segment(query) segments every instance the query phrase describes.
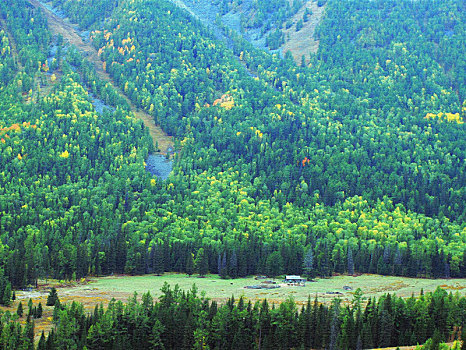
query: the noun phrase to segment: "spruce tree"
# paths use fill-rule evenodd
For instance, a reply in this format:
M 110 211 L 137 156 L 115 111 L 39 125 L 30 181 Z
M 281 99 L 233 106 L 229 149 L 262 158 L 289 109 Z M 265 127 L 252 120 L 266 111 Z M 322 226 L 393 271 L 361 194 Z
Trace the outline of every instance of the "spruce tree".
M 352 250 L 350 246 L 348 246 L 347 256 L 348 270 L 348 274 L 350 275 L 354 275 L 354 264 Z
M 28 316 L 32 314 L 33 314 L 33 303 L 31 298 L 29 298 L 28 303 Z
M 45 334 L 43 330 L 40 338 L 38 344 L 37 350 L 45 350 L 47 349 L 46 340 Z
M 188 251 L 186 260 L 186 264 L 185 269 L 186 273 L 190 276 L 194 273 L 194 262 L 192 253 L 189 251 Z
M 46 304 L 48 306 L 54 306 L 58 300 L 58 295 L 55 287 L 52 287 L 48 296 Z
M 219 273 L 220 277 L 224 279 L 227 278 L 227 261 L 226 252 L 224 252 L 221 256 L 221 258 L 219 262 L 219 268 L 220 266 Z
M 440 345 L 442 338 L 441 332 L 436 328 L 431 339 L 432 339 L 431 350 L 440 350 Z
M 19 317 L 22 317 L 23 315 L 23 308 L 21 300 L 18 305 L 17 310 L 16 312 Z
M 361 335 L 358 335 L 356 346 L 356 350 L 363 350 L 362 344 Z
M 161 245 L 155 245 L 152 247 L 153 251 L 153 265 L 154 273 L 158 275 L 163 274 L 164 270 L 164 256 L 163 249 Z
M 43 308 L 41 303 L 38 304 L 40 305 L 38 305 L 36 313 L 35 318 L 41 318 L 43 313 Z
M 340 299 L 334 299 L 332 303 L 332 307 L 331 311 L 332 313 L 332 317 L 330 327 L 330 336 L 328 349 L 330 350 L 334 350 L 338 349 L 338 343 L 337 345 L 338 336 L 340 329 L 339 315 L 340 313 Z
M 6 286 L 3 293 L 2 304 L 6 306 L 9 306 L 11 303 L 11 285 L 9 281 L 6 285 Z
M 304 257 L 303 262 L 303 268 L 307 278 L 311 280 L 314 276 L 315 275 L 313 270 L 314 256 L 312 248 L 310 247 L 307 251 Z
M 266 267 L 268 276 L 274 278 L 282 273 L 283 269 L 283 265 L 284 265 L 282 256 L 281 256 L 280 252 L 276 251 L 269 255 L 267 259 Z
M 205 276 L 208 272 L 208 258 L 206 253 L 203 248 L 200 248 L 197 255 L 196 262 L 196 267 L 200 276 Z
M 222 256 L 219 252 L 217 259 L 217 271 L 218 275 L 221 275 L 222 265 Z
M 233 278 L 237 278 L 238 276 L 238 261 L 237 254 L 235 249 L 233 249 L 229 262 L 230 262 L 229 267 L 229 276 Z
M 33 348 L 34 338 L 34 321 L 27 321 L 24 331 L 24 336 L 29 342 L 32 346 L 31 348 Z

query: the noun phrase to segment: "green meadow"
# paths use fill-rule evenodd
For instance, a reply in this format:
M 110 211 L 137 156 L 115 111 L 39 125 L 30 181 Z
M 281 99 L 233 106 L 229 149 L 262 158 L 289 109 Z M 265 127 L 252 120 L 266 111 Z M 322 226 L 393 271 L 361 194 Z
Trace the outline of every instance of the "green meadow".
M 135 292 L 141 294 L 149 291 L 155 298 L 160 294 L 160 290 L 165 282 L 173 287 L 178 284 L 181 289 L 188 290 L 195 284 L 199 292 L 205 292 L 206 296 L 214 300 L 222 301 L 232 296 L 236 298 L 242 296 L 251 301 L 266 298 L 272 302 L 278 303 L 292 296 L 299 303 L 305 302 L 310 296 L 314 298 L 316 294 L 321 301 L 329 300 L 337 296 L 344 300 L 351 300 L 354 290 L 360 288 L 365 296 L 380 296 L 388 292 L 407 297 L 413 294 L 418 295 L 422 289 L 425 293 L 435 290 L 439 285 L 448 291 L 457 292 L 463 295 L 466 293 L 466 279 L 425 279 L 390 276 L 372 275 L 367 274 L 355 277 L 351 276 L 336 276 L 326 279 L 317 279 L 313 282 L 307 282 L 304 287 L 286 285 L 279 279 L 274 280 L 282 287 L 275 289 L 247 289 L 243 287 L 250 285 L 258 285 L 261 281 L 253 278 L 221 279 L 216 275 L 209 275 L 203 278 L 193 276 L 189 277 L 184 274 L 165 274 L 161 276 L 148 275 L 142 276 L 122 276 L 98 278 L 85 285 L 80 285 L 70 288 L 66 288 L 66 294 L 86 295 L 88 293 L 120 299 L 124 299 Z M 351 287 L 351 290 L 344 290 L 345 286 Z

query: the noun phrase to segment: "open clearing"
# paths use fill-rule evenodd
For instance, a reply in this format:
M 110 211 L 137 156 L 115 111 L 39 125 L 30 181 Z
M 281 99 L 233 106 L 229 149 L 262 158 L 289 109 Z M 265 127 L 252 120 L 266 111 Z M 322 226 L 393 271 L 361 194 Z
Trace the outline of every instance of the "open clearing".
M 44 308 L 43 318 L 35 320 L 35 336 L 37 342 L 42 331 L 48 332 L 52 327 L 53 307 L 45 306 L 49 289 L 55 284 L 61 303 L 81 302 L 90 313 L 97 304 L 107 304 L 112 299 L 125 301 L 137 291 L 139 299 L 147 290 L 156 298 L 161 295 L 160 289 L 166 281 L 172 288 L 177 284 L 184 290 L 190 289 L 195 283 L 199 292 L 205 291 L 206 296 L 221 303 L 225 301 L 233 295 L 236 300 L 241 296 L 253 302 L 266 298 L 271 303 L 279 303 L 292 296 L 298 305 L 306 303 L 309 296 L 313 299 L 316 294 L 321 302 L 329 302 L 337 296 L 345 303 L 352 301 L 354 289 L 361 288 L 365 297 L 380 296 L 388 292 L 395 293 L 399 296 L 408 297 L 412 294 L 419 295 L 422 288 L 425 293 L 433 291 L 439 286 L 450 292 L 458 292 L 461 296 L 466 296 L 466 279 L 423 279 L 389 276 L 371 275 L 367 274 L 355 277 L 351 276 L 337 276 L 326 279 L 318 279 L 314 282 L 307 282 L 305 287 L 289 286 L 276 279 L 281 288 L 267 290 L 245 289 L 247 285 L 259 285 L 262 280 L 256 280 L 252 277 L 229 280 L 221 279 L 216 275 L 209 275 L 204 278 L 199 278 L 195 276 L 189 277 L 185 274 L 178 274 L 168 273 L 161 276 L 148 275 L 142 276 L 116 276 L 91 279 L 84 283 L 79 283 L 72 285 L 61 285 L 56 281 L 51 281 L 47 284 L 41 280 L 39 284 L 39 288 L 28 291 L 16 291 L 16 299 L 9 308 L 0 307 L 1 310 L 8 310 L 14 314 L 18 304 L 21 300 L 26 311 L 29 298 L 33 300 L 34 306 L 41 302 Z M 352 290 L 344 290 L 343 286 L 350 286 Z M 21 323 L 25 323 L 26 316 L 22 316 Z M 342 294 L 329 294 L 328 292 L 338 292 Z M 401 349 L 414 349 L 414 347 L 404 347 Z
M 299 305 L 306 302 L 310 294 L 313 299 L 317 295 L 320 301 L 329 301 L 336 296 L 340 297 L 343 301 L 352 299 L 352 294 L 357 288 L 361 288 L 365 297 L 372 296 L 380 296 L 388 292 L 395 293 L 399 296 L 408 297 L 413 293 L 417 296 L 422 288 L 426 292 L 434 291 L 439 285 L 449 291 L 458 292 L 462 295 L 466 295 L 466 279 L 422 279 L 388 276 L 371 275 L 367 274 L 356 277 L 350 276 L 337 276 L 327 279 L 318 279 L 314 282 L 307 282 L 304 287 L 285 285 L 277 278 L 276 282 L 281 285 L 281 288 L 267 290 L 263 289 L 245 289 L 244 286 L 260 284 L 261 280 L 256 280 L 252 277 L 228 280 L 221 279 L 216 275 L 209 275 L 204 278 L 190 277 L 184 274 L 166 274 L 162 276 L 148 275 L 144 276 L 123 276 L 98 278 L 85 285 L 79 285 L 72 287 L 59 288 L 59 295 L 71 298 L 76 297 L 95 297 L 99 299 L 116 299 L 125 300 L 135 291 L 140 295 L 148 291 L 155 297 L 159 296 L 161 287 L 166 282 L 173 287 L 177 284 L 183 289 L 189 289 L 195 283 L 199 291 L 205 291 L 207 297 L 221 302 L 234 295 L 236 299 L 241 296 L 253 301 L 266 298 L 273 303 L 279 303 L 292 296 Z M 352 290 L 344 290 L 343 286 L 349 286 Z M 342 294 L 329 294 L 337 292 Z
M 204 278 L 199 278 L 195 276 L 189 277 L 185 274 L 168 273 L 161 276 L 150 275 L 138 276 L 114 276 L 90 279 L 86 282 L 67 285 L 61 285 L 56 281 L 50 281 L 46 284 L 41 280 L 38 289 L 27 291 L 16 291 L 16 299 L 9 308 L 1 307 L 0 309 L 15 312 L 20 300 L 25 308 L 30 297 L 36 306 L 40 301 L 44 307 L 44 316 L 40 319 L 35 321 L 36 341 L 40 335 L 41 330 L 48 331 L 52 328 L 53 307 L 45 306 L 48 293 L 51 286 L 55 284 L 61 303 L 68 303 L 75 301 L 82 303 L 87 311 L 91 312 L 97 304 L 106 304 L 114 298 L 125 302 L 136 290 L 139 298 L 148 291 L 156 298 L 161 295 L 160 290 L 166 281 L 173 288 L 177 283 L 181 289 L 188 290 L 195 284 L 199 292 L 205 291 L 207 297 L 220 303 L 224 302 L 233 295 L 237 301 L 240 296 L 253 302 L 266 298 L 271 303 L 277 304 L 292 296 L 298 305 L 306 304 L 309 296 L 313 299 L 317 294 L 319 301 L 329 303 L 333 298 L 338 297 L 345 303 L 352 301 L 354 289 L 361 288 L 365 298 L 374 296 L 378 297 L 386 293 L 395 293 L 399 296 L 408 297 L 414 294 L 418 296 L 422 288 L 425 293 L 433 291 L 439 286 L 450 292 L 466 295 L 466 279 L 424 279 L 374 275 L 367 274 L 355 277 L 351 276 L 337 276 L 326 279 L 318 279 L 314 282 L 307 282 L 304 287 L 294 286 L 289 286 L 276 279 L 281 288 L 267 290 L 263 289 L 245 289 L 244 286 L 261 284 L 261 280 L 256 280 L 252 277 L 235 279 L 222 279 L 215 275 L 209 275 Z M 349 286 L 353 290 L 343 290 L 344 286 Z M 21 321 L 25 322 L 25 315 Z M 329 294 L 337 292 L 342 294 Z

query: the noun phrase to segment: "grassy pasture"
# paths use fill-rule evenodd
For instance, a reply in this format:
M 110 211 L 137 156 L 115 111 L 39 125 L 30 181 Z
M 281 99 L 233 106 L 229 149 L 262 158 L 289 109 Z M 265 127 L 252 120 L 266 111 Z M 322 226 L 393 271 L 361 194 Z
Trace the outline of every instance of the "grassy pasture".
M 252 302 L 262 299 L 267 298 L 270 303 L 279 303 L 292 296 L 298 305 L 304 304 L 310 295 L 312 299 L 317 295 L 321 302 L 329 302 L 336 296 L 340 297 L 344 303 L 351 301 L 354 290 L 361 288 L 365 297 L 374 296 L 380 296 L 388 292 L 395 293 L 399 296 L 408 297 L 413 293 L 418 296 L 422 288 L 425 293 L 435 290 L 439 286 L 450 292 L 458 292 L 462 295 L 466 295 L 466 279 L 422 279 L 374 275 L 365 274 L 357 277 L 349 276 L 337 276 L 326 279 L 318 279 L 314 282 L 307 282 L 305 287 L 283 285 L 280 280 L 276 278 L 276 282 L 281 284 L 281 288 L 268 290 L 244 289 L 248 285 L 256 285 L 261 283 L 252 277 L 229 280 L 220 279 L 217 275 L 209 275 L 204 278 L 190 277 L 184 274 L 176 274 L 168 273 L 161 276 L 148 275 L 142 276 L 114 276 L 91 279 L 85 283 L 80 283 L 61 285 L 56 281 L 50 280 L 45 285 L 45 281 L 40 281 L 39 288 L 29 291 L 16 291 L 17 298 L 10 307 L 0 307 L 1 310 L 15 313 L 18 303 L 22 301 L 25 315 L 19 320 L 24 324 L 26 317 L 28 299 L 32 299 L 36 307 L 40 301 L 45 310 L 42 318 L 35 321 L 35 334 L 37 342 L 42 331 L 48 332 L 52 327 L 53 307 L 45 306 L 49 288 L 55 284 L 61 303 L 81 302 L 90 313 L 97 304 L 107 304 L 113 298 L 124 301 L 136 291 L 139 296 L 148 291 L 155 297 L 161 296 L 160 289 L 166 281 L 173 288 L 177 283 L 181 289 L 188 290 L 195 284 L 200 292 L 205 291 L 207 297 L 222 302 L 233 295 L 238 299 L 241 295 Z M 342 286 L 350 286 L 353 291 L 345 291 Z M 327 292 L 338 292 L 342 294 L 335 295 Z
M 360 287 L 365 296 L 380 296 L 388 292 L 407 297 L 413 293 L 417 296 L 423 288 L 424 292 L 434 291 L 439 285 L 449 291 L 457 291 L 463 295 L 466 295 L 466 280 L 460 279 L 419 279 L 389 276 L 371 275 L 367 274 L 356 277 L 350 276 L 337 276 L 327 279 L 318 279 L 314 282 L 307 282 L 305 287 L 289 286 L 276 279 L 277 283 L 281 283 L 281 288 L 268 290 L 247 289 L 243 288 L 248 285 L 257 285 L 261 281 L 255 281 L 253 277 L 230 280 L 224 280 L 215 275 L 209 275 L 205 278 L 189 277 L 184 274 L 166 274 L 162 276 L 147 275 L 143 276 L 121 276 L 100 278 L 92 281 L 88 284 L 59 290 L 59 294 L 70 296 L 93 296 L 101 298 L 114 298 L 124 300 L 135 291 L 140 295 L 148 291 L 155 297 L 160 296 L 160 289 L 166 281 L 173 287 L 177 284 L 183 289 L 190 289 L 195 283 L 199 291 L 205 291 L 207 297 L 221 302 L 234 295 L 236 299 L 242 296 L 251 301 L 267 298 L 270 302 L 279 303 L 292 295 L 298 304 L 306 302 L 309 295 L 313 298 L 317 294 L 320 301 L 329 301 L 337 295 L 327 292 L 339 292 L 338 296 L 344 300 L 351 300 L 353 291 Z M 342 286 L 350 286 L 353 290 L 345 291 Z

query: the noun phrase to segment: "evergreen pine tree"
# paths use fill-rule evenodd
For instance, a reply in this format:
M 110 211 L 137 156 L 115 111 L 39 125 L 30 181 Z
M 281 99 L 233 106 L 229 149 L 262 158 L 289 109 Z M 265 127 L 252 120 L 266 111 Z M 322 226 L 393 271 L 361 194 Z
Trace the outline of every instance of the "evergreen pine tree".
M 229 272 L 229 276 L 233 278 L 239 277 L 238 276 L 238 261 L 237 254 L 235 249 L 234 248 L 230 257 Z
M 161 322 L 157 319 L 155 322 L 153 327 L 149 336 L 149 344 L 151 345 L 151 349 L 163 350 L 164 349 L 164 345 L 160 335 L 164 332 L 164 327 Z
M 268 276 L 274 278 L 282 273 L 284 262 L 283 264 L 283 259 L 279 251 L 276 251 L 269 255 L 267 259 L 266 267 Z
M 194 344 L 194 332 L 196 327 L 194 323 L 194 318 L 192 312 L 188 313 L 186 321 L 184 325 L 184 331 L 181 335 L 182 339 L 181 345 L 182 343 L 182 348 L 187 349 L 192 349 Z
M 3 292 L 2 304 L 6 306 L 9 306 L 11 303 L 11 286 L 10 282 L 8 282 Z
M 347 256 L 348 270 L 348 274 L 350 275 L 354 275 L 354 264 L 352 250 L 350 246 L 348 246 Z
M 434 332 L 432 337 L 431 350 L 440 350 L 440 344 L 442 336 L 440 331 L 436 328 Z
M 394 327 L 393 320 L 391 316 L 388 311 L 384 309 L 381 313 L 380 317 L 379 332 L 379 338 L 377 346 L 384 348 L 385 347 L 389 347 L 391 344 L 392 335 L 393 327 Z
M 159 274 L 163 274 L 165 270 L 165 265 L 163 247 L 159 244 L 154 247 L 155 249 L 155 254 L 154 269 L 154 273 Z
M 196 264 L 196 268 L 200 276 L 205 276 L 208 272 L 208 258 L 203 248 L 200 248 L 198 251 L 195 263 Z
M 38 344 L 37 350 L 45 350 L 47 349 L 46 340 L 45 334 L 43 330 L 40 338 Z
M 303 262 L 303 269 L 308 279 L 312 279 L 314 277 L 313 266 L 314 260 L 314 256 L 312 248 L 310 247 L 307 251 L 304 257 Z
M 334 350 L 338 349 L 338 345 L 337 343 L 339 331 L 339 319 L 340 307 L 339 305 L 340 301 L 336 299 L 335 299 L 333 303 L 333 315 L 331 320 L 330 331 L 330 336 L 328 349 L 330 350 Z
M 46 304 L 48 306 L 54 306 L 58 299 L 58 295 L 55 287 L 52 287 L 52 288 L 49 293 Z
M 34 321 L 28 321 L 26 324 L 24 331 L 24 336 L 28 341 L 28 343 L 32 345 L 30 348 L 33 349 L 34 339 Z
M 54 330 L 53 327 L 47 338 L 46 344 L 45 345 L 45 349 L 50 350 L 56 349 L 55 344 L 56 335 Z
M 194 264 L 193 255 L 189 250 L 187 253 L 185 269 L 185 271 L 190 277 L 194 272 Z
M 33 303 L 31 298 L 29 298 L 28 303 L 28 318 L 31 315 L 35 316 L 34 315 L 34 310 Z
M 221 257 L 220 268 L 219 274 L 221 278 L 226 278 L 228 273 L 227 270 L 227 261 L 226 252 L 224 252 Z
M 41 303 L 39 301 L 39 304 L 37 308 L 37 312 L 36 313 L 35 318 L 41 318 L 43 313 L 43 308 Z
M 23 315 L 23 308 L 21 300 L 18 305 L 17 310 L 16 312 L 19 317 L 22 317 Z

